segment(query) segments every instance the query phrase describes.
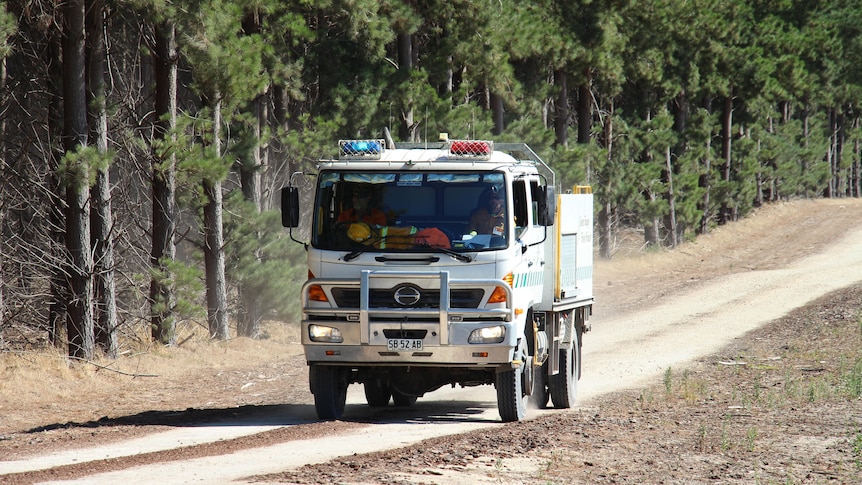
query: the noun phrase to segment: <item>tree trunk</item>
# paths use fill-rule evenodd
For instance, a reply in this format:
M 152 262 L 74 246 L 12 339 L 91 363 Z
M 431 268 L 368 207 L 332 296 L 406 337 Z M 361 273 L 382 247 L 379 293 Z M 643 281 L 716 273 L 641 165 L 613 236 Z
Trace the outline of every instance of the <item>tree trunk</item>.
M 712 168 L 711 163 L 711 137 L 706 137 L 705 155 L 703 171 L 699 178 L 699 187 L 704 188 L 701 204 L 701 216 L 698 234 L 705 234 L 709 231 L 710 211 L 710 206 L 711 172 Z
M 65 240 L 68 260 L 67 285 L 70 297 L 67 308 L 68 351 L 70 356 L 86 359 L 93 357 L 95 344 L 94 339 L 92 269 L 90 237 L 88 191 L 88 177 L 89 167 L 85 155 L 74 162 L 68 163 L 62 176 L 66 181 L 66 206 Z M 83 0 L 68 0 L 63 9 L 63 78 L 64 146 L 67 158 L 87 145 L 87 119 L 85 61 L 85 5 Z
M 862 170 L 862 161 L 860 161 L 860 157 L 862 154 L 862 145 L 858 139 L 854 140 L 853 155 L 853 165 L 851 171 L 852 182 L 851 180 L 852 193 L 851 196 L 856 197 L 862 197 L 862 174 L 860 174 L 860 170 Z M 860 126 L 860 119 L 858 116 L 854 121 L 854 131 L 858 131 Z
M 756 189 L 753 207 L 758 207 L 762 206 L 767 196 L 764 193 L 763 187 L 766 182 L 764 181 L 763 168 L 763 164 L 759 162 L 755 176 L 755 183 Z M 761 143 L 758 139 L 756 153 L 759 155 L 761 151 Z M 770 188 L 768 197 L 771 199 L 774 195 L 774 189 Z M 769 179 L 773 181 L 775 172 L 773 170 L 773 176 Z
M 644 244 L 648 247 L 658 246 L 660 240 L 660 227 L 661 225 L 659 217 L 654 215 L 652 216 L 650 221 L 644 223 Z M 653 205 L 657 199 L 655 192 L 650 189 L 646 189 L 643 194 L 646 199 Z
M 491 92 L 489 96 L 490 110 L 491 108 L 493 123 L 492 134 L 498 136 L 502 134 L 504 130 L 504 105 L 502 97 L 495 93 Z
M 568 101 L 567 74 L 563 69 L 554 70 L 554 78 L 556 87 L 559 91 L 557 97 L 555 105 L 554 125 L 555 131 L 555 146 L 568 147 L 568 120 L 569 116 Z
M 676 200 L 674 190 L 674 171 L 672 163 L 672 155 L 670 145 L 666 149 L 665 158 L 666 162 L 665 167 L 666 184 L 667 190 L 666 195 L 668 206 L 668 213 L 665 219 L 665 227 L 667 231 L 665 242 L 666 246 L 671 248 L 676 247 L 679 243 L 679 236 L 676 215 Z
M 837 129 L 836 114 L 834 108 L 828 108 L 828 119 L 830 134 L 829 139 L 829 144 L 827 149 L 826 158 L 829 165 L 830 175 L 825 195 L 823 196 L 831 198 L 836 197 L 837 186 L 836 181 L 836 161 L 837 157 L 836 150 L 836 137 Z
M 95 183 L 91 190 L 91 210 L 90 217 L 94 262 L 95 322 L 95 340 L 97 344 L 106 355 L 112 358 L 116 357 L 118 346 L 116 301 L 115 297 L 113 240 L 111 232 L 113 224 L 112 218 L 109 171 L 107 167 L 98 170 Z M 87 42 L 89 93 L 87 104 L 90 108 L 90 122 L 91 134 L 99 153 L 105 156 L 108 150 L 107 128 L 106 93 L 104 78 L 105 60 L 105 49 L 103 31 L 103 4 L 101 0 L 95 0 L 88 6 L 87 21 Z
M 724 107 L 722 115 L 722 156 L 724 161 L 722 167 L 722 178 L 725 183 L 729 185 L 731 181 L 732 167 L 732 103 L 732 89 L 725 99 Z M 721 208 L 719 218 L 719 223 L 722 224 L 732 221 L 732 199 L 730 194 L 726 194 L 724 200 L 721 201 Z
M 5 306 L 4 295 L 3 262 L 2 256 L 4 253 L 3 242 L 3 238 L 0 236 L 0 328 L 4 327 Z M 6 116 L 0 116 L 0 170 L 6 172 Z M 6 88 L 7 70 L 6 56 L 0 58 L 0 93 L 4 93 Z M 0 187 L 0 222 L 6 221 L 5 198 L 5 194 L 1 185 Z M 7 112 L 5 95 L 0 95 L 0 113 L 5 113 Z
M 834 133 L 834 155 L 834 163 L 835 193 L 837 197 L 843 197 L 847 195 L 847 191 L 845 184 L 846 179 L 842 165 L 844 153 L 846 130 L 845 124 L 846 122 L 846 117 L 843 110 L 836 112 L 836 129 Z
M 604 201 L 601 201 L 601 208 L 598 214 L 598 224 L 599 252 L 601 257 L 609 260 L 612 256 L 612 250 L 611 246 L 613 225 L 612 220 L 613 213 L 611 203 L 611 198 L 613 189 L 611 180 L 607 180 L 604 192 Z M 607 150 L 607 159 L 605 163 L 612 164 L 613 142 L 613 127 L 612 122 L 614 114 L 612 102 L 609 111 L 604 127 L 604 137 Z
M 47 119 L 48 135 L 51 141 L 51 146 L 46 155 L 48 166 L 46 184 L 49 188 L 48 199 L 48 220 L 50 236 L 49 250 L 55 257 L 50 271 L 49 286 L 50 299 L 47 325 L 49 342 L 58 349 L 66 350 L 66 315 L 67 289 L 64 268 L 65 263 L 64 256 L 65 237 L 64 232 L 64 210 L 65 190 L 60 180 L 59 161 L 62 156 L 63 136 L 63 122 L 62 118 L 63 90 L 61 34 L 58 32 L 47 39 L 48 72 L 50 88 Z
M 169 264 L 175 260 L 176 251 L 174 236 L 176 226 L 175 177 L 175 157 L 172 150 L 165 151 L 153 148 L 151 155 L 152 163 L 152 242 L 150 263 L 154 271 L 150 286 L 150 303 L 151 333 L 154 341 L 167 345 L 176 345 L 174 310 L 176 297 Z M 153 124 L 153 136 L 155 140 L 173 139 L 177 115 L 177 56 L 174 24 L 166 22 L 155 26 L 155 49 L 152 56 L 155 76 L 155 108 Z
M 412 36 L 408 33 L 398 33 L 397 38 L 398 64 L 399 70 L 402 74 L 403 82 L 407 81 L 413 68 L 414 48 Z M 402 123 L 399 129 L 399 136 L 403 141 L 412 142 L 418 141 L 416 138 L 417 133 L 412 99 L 405 99 L 402 110 Z
M 262 197 L 261 176 L 265 166 L 266 158 L 266 148 L 261 137 L 263 128 L 267 122 L 268 114 L 266 98 L 266 92 L 255 98 L 252 104 L 252 110 L 255 116 L 251 123 L 253 134 L 256 142 L 251 154 L 251 159 L 241 160 L 240 165 L 240 172 L 241 186 L 244 198 L 252 204 L 259 214 L 262 209 Z M 259 299 L 255 292 L 248 289 L 241 283 L 237 288 L 240 305 L 238 309 L 237 334 L 241 336 L 256 338 L 260 332 L 260 325 L 262 318 Z M 247 17 L 243 27 L 247 35 L 255 34 L 260 32 L 260 15 L 256 12 Z M 259 263 L 261 255 L 259 245 L 255 249 L 255 257 Z M 258 242 L 261 237 L 257 236 Z
M 592 105 L 591 82 L 591 68 L 585 69 L 585 80 L 578 88 L 577 112 L 578 124 L 578 144 L 589 144 L 592 127 Z
M 225 260 L 223 244 L 222 197 L 222 184 L 220 180 L 206 180 L 202 181 L 206 202 L 204 208 L 204 254 L 208 324 L 211 338 L 225 340 L 229 338 L 225 273 Z M 216 157 L 221 157 L 221 104 L 219 100 L 213 107 L 213 140 Z
M 689 103 L 687 95 L 683 92 L 678 95 L 671 104 L 673 115 L 673 130 L 678 136 L 678 143 L 673 147 L 668 147 L 666 155 L 665 177 L 664 181 L 667 187 L 666 198 L 669 210 L 664 220 L 664 226 L 669 233 L 669 237 L 664 240 L 669 247 L 675 247 L 681 242 L 685 228 L 679 225 L 676 216 L 676 200 L 674 190 L 674 177 L 681 169 L 672 162 L 679 159 L 686 153 L 686 132 L 689 113 Z

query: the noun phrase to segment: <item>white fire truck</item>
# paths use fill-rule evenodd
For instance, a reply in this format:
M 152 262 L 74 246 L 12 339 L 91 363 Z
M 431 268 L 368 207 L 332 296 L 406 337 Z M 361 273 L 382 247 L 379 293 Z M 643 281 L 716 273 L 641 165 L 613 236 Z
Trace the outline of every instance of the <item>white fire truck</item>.
M 302 287 L 302 338 L 316 411 L 320 419 L 340 419 L 344 412 L 348 385 L 362 383 L 369 406 L 409 406 L 425 394 L 446 386 L 495 385 L 499 414 L 505 422 L 525 419 L 528 398 L 542 407 L 568 408 L 574 404 L 580 372 L 581 344 L 592 311 L 593 225 L 592 193 L 589 187 L 576 186 L 562 193 L 549 167 L 525 144 L 450 139 L 416 145 L 381 140 L 340 140 L 338 159 L 320 161 L 314 174 L 296 172 L 282 192 L 282 219 L 294 239 L 307 245 L 308 279 Z

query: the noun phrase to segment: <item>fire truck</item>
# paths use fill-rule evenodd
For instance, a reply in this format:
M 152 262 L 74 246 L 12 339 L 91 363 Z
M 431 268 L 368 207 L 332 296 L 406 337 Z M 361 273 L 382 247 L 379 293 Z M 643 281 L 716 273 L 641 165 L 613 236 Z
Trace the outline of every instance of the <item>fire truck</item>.
M 592 312 L 593 224 L 592 193 L 589 186 L 558 187 L 553 171 L 526 144 L 471 140 L 450 140 L 441 134 L 441 141 L 409 144 L 377 139 L 339 140 L 337 158 L 320 160 L 314 173 L 296 172 L 281 193 L 282 223 L 307 250 L 308 279 L 301 287 L 301 338 L 309 370 L 309 383 L 319 419 L 340 419 L 344 414 L 348 385 L 362 383 L 368 406 L 412 406 L 418 398 L 443 387 L 494 385 L 501 421 L 520 421 L 526 417 L 529 399 L 543 407 L 569 408 L 574 404 L 581 371 L 581 344 Z

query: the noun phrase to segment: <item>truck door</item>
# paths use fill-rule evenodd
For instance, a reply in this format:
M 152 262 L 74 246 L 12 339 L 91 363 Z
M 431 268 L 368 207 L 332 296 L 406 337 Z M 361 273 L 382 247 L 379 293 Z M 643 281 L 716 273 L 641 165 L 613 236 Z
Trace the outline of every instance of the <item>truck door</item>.
M 537 179 L 524 177 L 513 182 L 513 206 L 515 221 L 515 230 L 516 244 L 521 247 L 522 261 L 516 268 L 514 281 L 516 290 L 521 290 L 522 295 L 529 296 L 529 300 L 535 303 L 541 301 L 545 266 L 545 255 L 544 244 L 546 232 L 544 227 L 538 224 L 538 199 L 534 193 L 539 190 L 539 183 Z

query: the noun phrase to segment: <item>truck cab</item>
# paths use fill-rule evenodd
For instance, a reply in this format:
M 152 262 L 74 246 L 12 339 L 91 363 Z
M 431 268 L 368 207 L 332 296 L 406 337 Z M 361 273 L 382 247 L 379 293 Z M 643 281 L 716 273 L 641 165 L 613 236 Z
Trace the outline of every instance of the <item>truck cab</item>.
M 524 419 L 529 395 L 544 407 L 552 397 L 555 406 L 568 407 L 574 401 L 575 371 L 579 374 L 580 342 L 591 309 L 592 207 L 589 193 L 589 228 L 569 220 L 566 250 L 590 253 L 561 258 L 563 243 L 557 203 L 570 206 L 557 196 L 552 173 L 523 143 L 495 147 L 491 141 L 458 140 L 427 144 L 387 144 L 382 140 L 341 140 L 338 159 L 320 161 L 315 174 L 295 174 L 282 196 L 284 226 L 296 228 L 303 219 L 307 225 L 308 280 L 302 287 L 302 337 L 316 409 L 320 419 L 339 419 L 344 412 L 347 385 L 362 383 L 370 406 L 411 405 L 416 399 L 443 386 L 496 385 L 500 415 L 505 422 Z M 302 186 L 313 188 L 310 207 L 300 207 Z M 527 161 L 515 157 L 511 153 L 527 154 Z M 562 366 L 566 378 L 556 380 Z M 310 176 L 314 183 L 299 183 Z

